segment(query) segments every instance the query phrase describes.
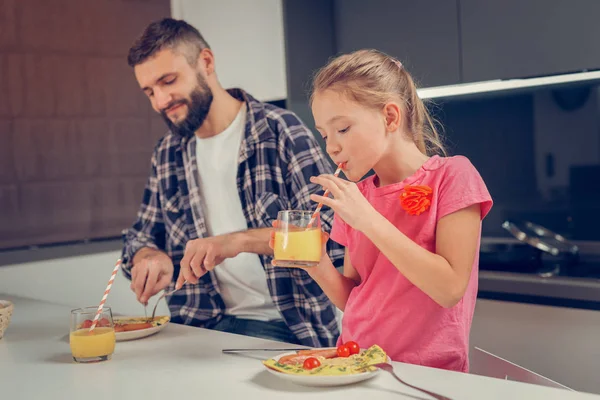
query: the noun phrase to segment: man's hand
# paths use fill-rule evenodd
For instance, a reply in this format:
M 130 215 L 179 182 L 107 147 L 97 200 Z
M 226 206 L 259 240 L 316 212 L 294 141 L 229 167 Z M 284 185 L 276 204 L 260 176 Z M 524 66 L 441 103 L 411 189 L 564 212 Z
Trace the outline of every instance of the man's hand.
M 136 254 L 133 259 L 132 277 L 131 288 L 135 293 L 138 301 L 143 304 L 147 304 L 150 298 L 168 286 L 172 280 L 174 271 L 174 267 L 171 258 L 166 254 L 160 251 L 149 248 L 142 248 Z
M 176 288 L 180 288 L 185 281 L 196 284 L 201 276 L 212 270 L 226 259 L 235 257 L 242 252 L 241 244 L 239 240 L 239 235 L 232 234 L 192 240 L 187 243 L 184 256 L 180 263 L 180 273 L 176 284 Z

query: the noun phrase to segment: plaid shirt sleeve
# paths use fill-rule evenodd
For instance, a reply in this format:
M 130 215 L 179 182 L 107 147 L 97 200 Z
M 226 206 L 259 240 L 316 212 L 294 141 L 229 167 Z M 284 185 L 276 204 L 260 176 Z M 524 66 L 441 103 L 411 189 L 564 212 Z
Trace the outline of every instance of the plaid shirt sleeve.
M 289 160 L 285 180 L 288 187 L 288 192 L 293 209 L 306 210 L 313 210 L 318 205 L 309 198 L 311 194 L 322 192 L 322 188 L 310 182 L 310 177 L 325 174 L 330 174 L 334 172 L 323 151 L 313 134 L 294 114 L 290 113 L 283 116 L 287 126 L 286 142 L 284 146 L 285 154 L 285 159 Z M 344 248 L 335 242 L 330 240 L 327 244 L 327 251 L 332 262 L 337 267 L 343 266 Z M 320 215 L 323 229 L 329 233 L 333 227 L 334 214 L 333 209 L 323 205 Z
M 143 199 L 137 215 L 136 221 L 131 228 L 123 232 L 124 247 L 122 253 L 122 270 L 127 278 L 131 279 L 132 260 L 137 251 L 144 247 L 148 247 L 156 249 L 164 249 L 165 228 L 162 213 L 158 189 L 157 164 L 157 146 L 151 160 L 151 172 L 144 190 Z

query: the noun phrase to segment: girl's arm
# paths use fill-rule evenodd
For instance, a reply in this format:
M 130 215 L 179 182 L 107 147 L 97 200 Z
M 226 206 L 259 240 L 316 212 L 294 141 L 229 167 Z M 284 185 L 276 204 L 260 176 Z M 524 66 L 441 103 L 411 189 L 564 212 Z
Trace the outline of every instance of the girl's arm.
M 343 275 L 336 269 L 327 255 L 324 256 L 320 264 L 315 268 L 305 268 L 309 275 L 313 278 L 336 307 L 342 311 L 344 311 L 348 298 L 352 289 L 361 283 L 361 278 L 351 264 L 347 247 L 345 253 L 343 271 Z
M 436 232 L 436 251 L 433 253 L 423 248 L 402 233 L 388 220 L 379 213 L 372 213 L 373 223 L 368 225 L 363 232 L 407 279 L 443 307 L 451 307 L 457 304 L 465 293 L 470 277 L 473 263 L 477 249 L 481 226 L 481 218 L 480 205 L 476 204 L 444 216 L 438 221 Z

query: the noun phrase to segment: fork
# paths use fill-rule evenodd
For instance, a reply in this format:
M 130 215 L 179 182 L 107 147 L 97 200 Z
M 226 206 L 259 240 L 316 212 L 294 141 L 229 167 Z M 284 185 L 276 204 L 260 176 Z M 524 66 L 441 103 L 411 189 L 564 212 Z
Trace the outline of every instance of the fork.
M 379 368 L 388 372 L 398 381 L 407 386 L 420 391 L 429 395 L 438 400 L 452 400 L 452 399 L 424 389 L 417 387 L 413 385 L 409 384 L 401 379 L 394 371 L 393 365 L 384 362 L 384 363 L 375 364 L 374 366 Z
M 178 290 L 180 290 L 176 288 L 169 292 L 163 292 L 163 293 L 157 301 L 157 302 L 153 310 L 150 320 L 154 320 L 155 315 L 157 307 L 160 301 L 165 297 L 172 294 Z M 188 281 L 184 281 L 182 288 L 187 282 Z

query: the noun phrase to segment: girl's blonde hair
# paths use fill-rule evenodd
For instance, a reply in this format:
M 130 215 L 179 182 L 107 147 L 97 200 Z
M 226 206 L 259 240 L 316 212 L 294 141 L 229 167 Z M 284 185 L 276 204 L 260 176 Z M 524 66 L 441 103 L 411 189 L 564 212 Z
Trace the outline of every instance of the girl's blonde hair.
M 434 122 L 423 102 L 418 96 L 416 86 L 411 76 L 397 59 L 377 50 L 366 49 L 339 56 L 333 59 L 314 76 L 311 103 L 316 92 L 328 89 L 339 91 L 360 104 L 378 110 L 382 110 L 385 104 L 393 100 L 399 100 L 404 107 L 404 115 L 406 122 L 406 127 L 418 149 L 423 153 L 427 155 L 439 154 L 446 155 L 445 149 Z

